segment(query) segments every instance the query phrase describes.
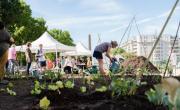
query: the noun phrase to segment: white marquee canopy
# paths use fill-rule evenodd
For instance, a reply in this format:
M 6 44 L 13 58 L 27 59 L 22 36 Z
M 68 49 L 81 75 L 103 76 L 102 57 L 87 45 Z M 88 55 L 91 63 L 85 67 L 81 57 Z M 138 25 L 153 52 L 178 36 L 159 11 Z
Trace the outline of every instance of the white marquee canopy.
M 78 42 L 76 45 L 75 51 L 64 52 L 66 53 L 62 54 L 65 56 L 65 55 L 72 56 L 91 56 L 91 51 L 84 46 L 81 42 Z
M 48 32 L 44 32 L 39 38 L 31 43 L 32 45 L 31 49 L 33 53 L 35 53 L 39 47 L 40 44 L 43 44 L 43 49 L 44 49 L 46 53 L 53 52 L 58 52 L 56 51 L 60 52 L 59 51 L 63 52 L 70 51 L 74 51 L 75 49 L 75 47 L 69 46 L 67 46 L 59 42 L 52 37 Z M 16 46 L 16 51 L 18 51 L 25 52 L 26 48 L 26 45 L 22 45 L 20 46 Z

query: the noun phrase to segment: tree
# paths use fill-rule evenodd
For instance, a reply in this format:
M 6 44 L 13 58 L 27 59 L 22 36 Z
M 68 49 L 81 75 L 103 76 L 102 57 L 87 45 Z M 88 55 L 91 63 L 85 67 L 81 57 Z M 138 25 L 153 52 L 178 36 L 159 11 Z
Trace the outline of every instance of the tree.
M 43 32 L 47 30 L 47 27 L 45 26 L 46 22 L 43 18 L 33 18 L 31 15 L 31 10 L 29 6 L 23 1 L 25 0 L 1 0 L 0 3 L 1 9 L 2 11 L 0 12 L 1 18 L 2 21 L 5 22 L 6 25 L 11 34 L 15 40 L 15 43 L 18 45 L 20 45 L 30 41 L 30 42 L 37 39 Z
M 0 16 L 1 20 L 5 23 L 8 28 L 14 25 L 14 24 L 18 24 L 22 22 L 23 20 L 21 19 L 26 19 L 30 17 L 31 15 L 31 10 L 29 6 L 23 1 L 25 0 L 0 0 L 0 7 L 1 11 L 0 12 Z
M 62 43 L 66 45 L 73 46 L 74 46 L 73 39 L 71 37 L 69 32 L 68 31 L 64 31 L 57 29 L 54 29 L 47 31 L 57 40 Z

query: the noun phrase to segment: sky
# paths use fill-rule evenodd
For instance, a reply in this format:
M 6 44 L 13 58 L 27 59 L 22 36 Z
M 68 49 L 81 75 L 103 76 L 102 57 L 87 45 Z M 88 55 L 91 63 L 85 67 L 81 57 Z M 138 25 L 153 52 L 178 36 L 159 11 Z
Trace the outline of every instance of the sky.
M 162 27 L 167 18 L 168 15 L 176 0 L 26 0 L 26 3 L 31 6 L 32 12 L 32 17 L 42 17 L 46 20 L 46 24 L 50 30 L 51 29 L 55 28 L 69 31 L 75 43 L 82 42 L 86 46 L 88 46 L 88 35 L 91 34 L 92 38 L 92 47 L 98 44 L 99 40 L 103 42 L 114 40 L 120 42 L 121 39 L 128 25 L 134 16 L 137 23 L 133 22 L 131 26 L 131 30 L 128 31 L 123 40 L 123 42 L 129 39 L 134 39 L 133 35 L 134 36 L 140 35 L 136 27 L 136 23 L 138 27 L 141 34 L 145 35 L 154 34 L 159 34 Z M 180 3 L 179 3 L 170 21 L 165 30 L 164 34 L 168 34 L 175 35 L 180 17 Z

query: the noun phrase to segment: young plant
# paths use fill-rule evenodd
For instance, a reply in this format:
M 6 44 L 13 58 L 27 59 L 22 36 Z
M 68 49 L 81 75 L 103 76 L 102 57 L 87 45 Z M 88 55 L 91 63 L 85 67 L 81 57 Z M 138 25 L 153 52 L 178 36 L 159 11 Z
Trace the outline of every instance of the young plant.
M 106 86 L 103 86 L 99 88 L 96 88 L 96 91 L 99 92 L 106 92 L 108 90 Z
M 34 83 L 35 83 L 33 90 L 31 90 L 31 94 L 36 94 L 37 95 L 41 93 L 42 89 L 45 89 L 46 88 L 46 84 L 45 83 L 41 85 L 40 85 L 39 81 L 36 80 Z
M 65 87 L 64 86 L 62 81 L 57 81 L 56 84 L 58 87 L 59 88 L 61 89 Z
M 145 93 L 149 101 L 156 105 L 160 105 L 163 104 L 163 98 L 165 95 L 165 93 L 162 89 L 161 85 L 154 85 L 154 89 L 151 89 Z
M 87 91 L 85 86 L 84 86 L 80 87 L 80 89 L 81 93 L 85 93 Z
M 59 89 L 64 88 L 63 83 L 60 81 L 58 81 L 54 84 L 50 84 L 48 85 L 48 89 L 51 90 L 55 91 Z
M 58 86 L 54 84 L 49 84 L 48 86 L 48 90 L 50 90 L 54 91 L 58 90 Z
M 70 89 L 74 88 L 74 83 L 73 82 L 69 80 L 69 82 L 68 80 L 65 84 L 65 87 Z
M 118 97 L 120 95 L 124 96 L 127 95 L 131 95 L 135 94 L 136 90 L 138 86 L 135 80 L 130 78 L 127 79 L 123 78 L 114 78 L 111 83 L 110 87 L 112 90 L 112 96 L 114 96 Z
M 14 85 L 10 82 L 10 84 L 9 82 L 6 88 L 2 88 L 1 87 L 0 92 L 6 92 L 10 95 L 12 96 L 16 96 L 16 92 L 15 92 L 12 90 Z
M 41 109 L 44 110 L 48 110 L 49 104 L 50 106 L 50 101 L 48 100 L 46 96 L 45 97 L 41 99 L 39 104 Z

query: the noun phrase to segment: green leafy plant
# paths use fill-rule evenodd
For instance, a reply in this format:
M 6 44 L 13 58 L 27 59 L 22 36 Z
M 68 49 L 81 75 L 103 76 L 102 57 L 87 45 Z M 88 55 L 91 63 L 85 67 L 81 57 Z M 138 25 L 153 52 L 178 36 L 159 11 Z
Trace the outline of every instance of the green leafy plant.
M 74 88 L 74 83 L 72 81 L 68 81 L 65 83 L 65 87 L 70 89 Z
M 64 88 L 63 82 L 61 81 L 57 81 L 56 84 L 58 87 L 59 88 Z
M 110 87 L 112 90 L 112 96 L 117 96 L 122 95 L 123 96 L 127 95 L 131 95 L 135 94 L 136 90 L 138 86 L 139 85 L 137 85 L 135 80 L 130 78 L 127 79 L 123 78 L 114 78 L 111 83 Z
M 158 85 L 156 85 L 155 84 L 154 89 L 150 89 L 150 90 L 146 92 L 147 98 L 148 96 L 148 100 L 156 105 L 160 105 L 161 104 L 165 105 L 169 107 L 169 110 L 180 110 L 180 83 L 177 79 L 173 78 L 164 78 L 166 79 L 162 79 L 162 83 Z M 167 93 L 169 94 L 166 94 Z
M 14 84 L 10 82 L 10 84 L 9 82 L 6 88 L 2 88 L 1 87 L 0 92 L 7 92 L 9 95 L 16 96 L 16 92 L 12 90 L 14 85 L 12 85 Z
M 87 91 L 85 86 L 81 86 L 83 87 L 80 87 L 80 91 L 83 93 L 85 93 Z
M 48 97 L 45 97 L 41 99 L 39 104 L 41 109 L 46 110 L 48 110 L 48 108 L 50 104 L 50 101 L 46 98 Z
M 103 86 L 99 88 L 96 88 L 96 91 L 99 92 L 106 92 L 108 90 L 106 86 Z
M 154 85 L 154 89 L 151 89 L 145 93 L 149 101 L 156 105 L 160 105 L 163 104 L 163 98 L 165 95 L 165 93 L 162 89 L 161 85 Z
M 48 90 L 53 90 L 54 91 L 58 90 L 58 86 L 54 84 L 49 84 L 48 86 Z
M 45 83 L 41 85 L 40 85 L 39 81 L 35 80 L 37 81 L 34 81 L 35 84 L 33 90 L 31 90 L 31 94 L 37 94 L 37 95 L 41 93 L 42 89 L 45 89 L 46 88 L 46 84 Z
M 15 92 L 12 90 L 8 88 L 6 88 L 7 93 L 13 96 L 16 96 L 16 92 Z
M 50 71 L 46 71 L 44 75 L 45 80 L 46 79 L 50 79 L 52 83 L 56 78 L 57 80 L 60 74 L 58 73 L 57 73 Z

